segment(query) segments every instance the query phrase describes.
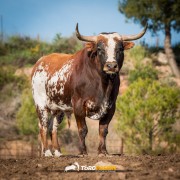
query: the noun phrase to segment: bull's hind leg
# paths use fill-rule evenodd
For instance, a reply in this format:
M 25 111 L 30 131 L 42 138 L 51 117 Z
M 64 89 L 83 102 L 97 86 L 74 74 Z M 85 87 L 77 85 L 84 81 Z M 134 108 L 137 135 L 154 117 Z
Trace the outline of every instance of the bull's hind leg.
M 62 155 L 60 151 L 60 148 L 57 135 L 57 131 L 58 125 L 62 122 L 64 115 L 63 111 L 62 113 L 59 113 L 61 114 L 55 116 L 52 121 L 50 129 L 50 134 L 52 142 L 52 146 L 54 151 L 54 156 L 59 157 Z
M 39 120 L 39 134 L 41 141 L 41 146 L 42 144 L 41 148 L 42 152 L 41 154 L 47 157 L 52 156 L 52 154 L 48 147 L 47 135 L 48 119 L 48 113 L 46 109 L 44 110 L 42 110 L 38 108 L 37 109 Z

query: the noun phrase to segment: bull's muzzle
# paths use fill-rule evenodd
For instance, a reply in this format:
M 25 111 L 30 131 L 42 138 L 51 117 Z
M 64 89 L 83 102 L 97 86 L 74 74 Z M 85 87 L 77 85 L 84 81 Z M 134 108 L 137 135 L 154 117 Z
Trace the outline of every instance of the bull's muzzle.
M 106 62 L 104 66 L 103 71 L 104 71 L 108 74 L 113 74 L 118 72 L 119 71 L 118 64 L 115 62 Z

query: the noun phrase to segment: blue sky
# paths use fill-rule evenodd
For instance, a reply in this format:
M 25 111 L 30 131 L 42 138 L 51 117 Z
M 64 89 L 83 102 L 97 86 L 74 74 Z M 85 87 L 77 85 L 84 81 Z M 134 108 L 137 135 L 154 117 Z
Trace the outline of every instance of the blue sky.
M 47 41 L 51 42 L 57 33 L 61 33 L 62 35 L 67 37 L 71 35 L 75 31 L 75 27 L 77 22 L 79 23 L 79 29 L 82 34 L 86 35 L 90 35 L 97 34 L 101 32 L 117 32 L 121 34 L 135 34 L 141 31 L 142 27 L 138 24 L 131 21 L 128 23 L 125 22 L 125 17 L 119 13 L 118 8 L 118 0 L 52 0 L 0 0 L 0 13 L 3 17 L 3 29 L 5 36 L 16 35 L 25 35 L 30 36 L 35 38 L 38 34 L 41 40 Z M 147 32 L 143 39 L 147 43 L 151 45 L 156 43 L 156 38 L 152 37 L 151 36 L 150 32 Z M 172 35 L 172 42 L 176 43 L 180 41 L 180 35 L 173 32 Z M 159 32 L 159 37 L 161 45 L 163 44 L 164 38 L 163 34 Z

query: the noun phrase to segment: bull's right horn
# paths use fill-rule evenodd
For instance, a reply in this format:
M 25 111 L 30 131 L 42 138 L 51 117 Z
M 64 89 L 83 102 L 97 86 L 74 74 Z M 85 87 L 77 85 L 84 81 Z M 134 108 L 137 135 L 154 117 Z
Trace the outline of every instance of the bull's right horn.
M 79 40 L 89 42 L 96 42 L 97 40 L 97 36 L 84 36 L 79 33 L 78 27 L 78 23 L 77 22 L 76 29 L 76 35 Z

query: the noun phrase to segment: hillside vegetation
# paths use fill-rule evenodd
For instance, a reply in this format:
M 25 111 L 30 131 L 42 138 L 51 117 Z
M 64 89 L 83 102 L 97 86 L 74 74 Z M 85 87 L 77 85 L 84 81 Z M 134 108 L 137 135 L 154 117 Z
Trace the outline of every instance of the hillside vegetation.
M 132 153 L 173 152 L 179 151 L 180 133 L 179 129 L 180 123 L 180 85 L 179 80 L 174 77 L 168 64 L 165 56 L 162 50 L 154 48 L 149 48 L 138 45 L 131 50 L 125 52 L 125 61 L 120 74 L 122 80 L 121 84 L 125 87 L 117 101 L 117 109 L 115 117 L 117 121 L 115 129 L 120 139 L 124 139 L 126 152 Z M 41 56 L 54 52 L 73 53 L 82 48 L 82 44 L 73 36 L 69 38 L 64 38 L 58 33 L 52 43 L 41 42 L 40 40 L 27 37 L 15 36 L 10 37 L 6 42 L 0 45 L 0 118 L 1 131 L 0 132 L 0 137 L 3 138 L 11 136 L 22 136 L 37 135 L 38 131 L 37 121 L 37 117 L 32 97 L 29 77 L 32 67 Z M 178 60 L 179 59 L 180 45 L 177 45 L 173 48 Z M 65 128 L 65 120 L 64 123 L 60 128 Z

